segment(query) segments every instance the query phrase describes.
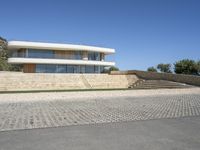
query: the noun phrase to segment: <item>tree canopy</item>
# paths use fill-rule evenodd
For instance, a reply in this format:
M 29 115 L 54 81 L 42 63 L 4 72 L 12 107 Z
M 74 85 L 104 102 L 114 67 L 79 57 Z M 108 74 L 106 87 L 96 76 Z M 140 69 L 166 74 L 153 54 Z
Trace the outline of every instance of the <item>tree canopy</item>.
M 8 55 L 7 44 L 7 40 L 1 37 L 0 38 L 0 71 L 19 71 L 21 70 L 21 66 L 19 65 L 12 65 L 7 63 Z
M 200 75 L 200 60 L 197 61 L 188 59 L 183 59 L 178 61 L 173 64 L 174 65 L 173 68 L 174 73 L 179 74 L 185 74 L 196 75 Z M 172 73 L 172 68 L 171 64 L 167 64 L 161 63 L 156 66 L 158 67 L 154 68 L 156 67 L 151 67 L 147 68 L 147 71 L 153 72 L 157 72 L 157 70 L 156 69 L 157 68 L 160 72 L 168 73 Z
M 5 71 L 9 70 L 10 67 L 7 62 L 8 55 L 7 50 L 7 42 L 4 38 L 0 37 L 0 71 Z
M 174 65 L 174 72 L 178 74 L 185 74 L 198 75 L 199 73 L 199 68 L 198 63 L 200 62 L 195 62 L 194 60 L 186 59 L 182 59 L 184 60 L 177 61 Z
M 110 73 L 112 71 L 119 71 L 119 69 L 120 68 L 113 66 L 108 68 L 106 67 L 104 68 L 103 73 Z
M 198 61 L 197 61 L 198 73 L 200 76 L 200 60 Z
M 109 68 L 109 71 L 119 71 L 119 68 L 114 66 L 113 66 Z
M 165 64 L 161 63 L 157 65 L 157 69 L 161 72 L 170 73 L 172 73 L 171 68 L 171 64 Z
M 146 71 L 151 72 L 157 72 L 157 69 L 153 67 L 150 67 L 146 69 L 148 70 Z

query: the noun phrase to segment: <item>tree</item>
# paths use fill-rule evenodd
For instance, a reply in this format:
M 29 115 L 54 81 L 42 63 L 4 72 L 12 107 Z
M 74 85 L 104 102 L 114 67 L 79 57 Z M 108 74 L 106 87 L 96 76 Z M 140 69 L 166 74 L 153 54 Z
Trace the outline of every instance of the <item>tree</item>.
M 110 73 L 112 71 L 119 71 L 119 68 L 114 66 L 110 67 L 109 69 Z
M 0 71 L 20 71 L 22 67 L 21 65 L 12 65 L 7 63 L 8 57 L 7 42 L 7 40 L 1 37 L 0 38 Z
M 161 71 L 160 72 L 168 73 L 172 73 L 171 68 L 171 64 L 165 64 L 161 63 L 157 65 L 157 69 Z
M 0 71 L 5 71 L 9 70 L 10 67 L 8 63 L 7 62 L 8 55 L 7 50 L 7 40 L 1 37 L 0 38 Z
M 157 72 L 157 69 L 153 67 L 150 67 L 146 69 L 148 70 L 146 71 L 151 72 Z
M 200 76 L 200 60 L 198 61 L 197 61 L 198 73 Z
M 0 58 L 3 59 L 7 59 L 8 58 L 7 47 L 7 40 L 1 37 L 0 38 Z
M 102 73 L 110 73 L 112 71 L 119 71 L 119 68 L 114 66 L 111 67 L 107 68 L 109 67 L 105 67 Z
M 188 74 L 197 75 L 198 73 L 198 68 L 199 70 L 197 62 L 193 61 L 195 60 L 184 59 L 179 61 L 178 61 L 174 64 L 175 68 L 174 67 L 174 72 L 178 74 Z
M 5 49 L 7 46 L 7 40 L 0 36 L 0 50 Z

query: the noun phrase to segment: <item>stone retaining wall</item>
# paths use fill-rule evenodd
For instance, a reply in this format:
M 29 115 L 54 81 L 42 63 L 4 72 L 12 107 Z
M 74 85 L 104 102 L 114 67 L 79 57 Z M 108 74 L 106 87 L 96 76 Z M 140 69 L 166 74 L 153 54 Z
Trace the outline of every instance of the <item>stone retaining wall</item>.
M 129 75 L 133 74 L 138 76 L 138 77 L 143 79 L 158 80 L 165 80 L 177 82 L 184 83 L 192 85 L 200 86 L 200 76 L 188 75 L 180 74 L 164 73 L 149 72 L 145 71 L 131 70 L 127 71 L 114 71 L 110 73 L 113 75 Z
M 99 89 L 120 88 L 128 88 L 129 85 L 137 81 L 139 79 L 134 75 L 119 75 L 97 74 L 66 74 L 36 73 L 31 73 L 11 72 L 0 72 L 0 91 L 7 91 L 38 90 L 57 90 L 78 89 Z

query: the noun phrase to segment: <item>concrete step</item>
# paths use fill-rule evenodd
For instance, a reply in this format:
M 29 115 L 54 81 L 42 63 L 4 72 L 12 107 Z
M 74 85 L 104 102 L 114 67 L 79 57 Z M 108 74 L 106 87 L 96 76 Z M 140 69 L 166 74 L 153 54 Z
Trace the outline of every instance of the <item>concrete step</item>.
M 172 89 L 173 88 L 190 88 L 192 87 L 184 86 L 137 86 L 132 88 L 137 89 L 153 89 L 166 88 Z
M 138 85 L 151 86 L 163 85 L 168 86 L 186 86 L 188 85 L 176 84 L 166 84 L 156 83 L 158 84 L 154 83 L 153 84 L 147 83 L 143 83 Z
M 181 83 L 169 81 L 161 80 L 147 80 L 140 82 L 136 84 L 131 85 L 130 88 L 139 89 L 152 89 L 167 88 L 188 88 L 192 87 L 192 86 Z

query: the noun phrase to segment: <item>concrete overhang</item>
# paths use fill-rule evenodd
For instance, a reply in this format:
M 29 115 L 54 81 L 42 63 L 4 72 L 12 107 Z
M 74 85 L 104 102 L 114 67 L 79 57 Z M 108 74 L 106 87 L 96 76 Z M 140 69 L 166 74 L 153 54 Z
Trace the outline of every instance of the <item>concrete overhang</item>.
M 115 62 L 98 61 L 84 60 L 75 60 L 59 59 L 47 59 L 31 58 L 8 58 L 8 63 L 15 64 L 60 64 L 77 65 L 90 65 L 107 66 L 115 66 Z
M 14 50 L 22 48 L 38 49 L 49 50 L 65 50 L 82 51 L 83 51 L 100 52 L 106 54 L 113 54 L 115 53 L 115 49 L 99 47 L 92 46 L 80 45 L 67 44 L 51 43 L 36 42 L 22 41 L 9 41 L 8 44 L 8 49 L 10 50 Z

